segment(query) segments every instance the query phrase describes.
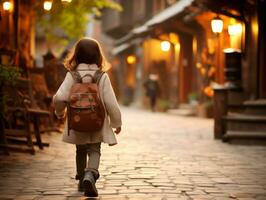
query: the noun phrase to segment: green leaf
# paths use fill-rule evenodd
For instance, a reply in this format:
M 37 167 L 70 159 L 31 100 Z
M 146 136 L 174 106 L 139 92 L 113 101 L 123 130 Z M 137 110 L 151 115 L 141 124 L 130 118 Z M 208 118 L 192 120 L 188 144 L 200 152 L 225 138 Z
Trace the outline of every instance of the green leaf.
M 102 12 L 102 9 L 107 8 L 113 9 L 118 11 L 122 11 L 121 5 L 112 0 L 74 0 L 70 3 L 62 4 L 61 0 L 53 0 L 53 4 L 52 8 L 49 12 L 45 11 L 42 7 L 42 3 L 39 3 L 36 9 L 37 18 L 36 23 L 37 33 L 42 35 L 47 39 L 48 46 L 54 42 L 58 43 L 65 44 L 70 40 L 76 40 L 85 35 L 86 28 L 89 21 L 93 20 L 93 15 L 97 17 L 101 16 Z

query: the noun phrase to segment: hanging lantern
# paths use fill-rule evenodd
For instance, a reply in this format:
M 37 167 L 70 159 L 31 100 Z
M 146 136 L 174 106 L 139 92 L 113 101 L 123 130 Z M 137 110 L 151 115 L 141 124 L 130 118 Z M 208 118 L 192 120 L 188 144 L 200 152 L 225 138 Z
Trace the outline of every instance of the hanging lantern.
M 239 23 L 235 24 L 232 24 L 228 26 L 228 31 L 229 35 L 233 36 L 236 35 L 240 35 L 242 32 L 242 25 Z
M 221 33 L 223 29 L 223 22 L 221 18 L 217 16 L 218 17 L 213 18 L 211 21 L 211 26 L 213 33 Z
M 51 10 L 52 6 L 52 1 L 46 0 L 45 2 L 44 0 L 43 6 L 44 10 L 49 11 Z
M 12 3 L 9 1 L 4 1 L 3 4 L 3 9 L 6 11 L 11 11 L 12 7 Z
M 170 42 L 166 41 L 162 41 L 161 44 L 161 50 L 165 52 L 169 51 L 170 47 Z

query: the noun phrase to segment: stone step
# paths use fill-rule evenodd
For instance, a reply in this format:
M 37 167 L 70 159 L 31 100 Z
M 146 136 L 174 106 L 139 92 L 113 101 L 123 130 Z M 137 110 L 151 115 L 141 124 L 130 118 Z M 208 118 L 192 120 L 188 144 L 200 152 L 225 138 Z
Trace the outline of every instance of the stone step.
M 227 131 L 225 135 L 223 137 L 223 141 L 237 144 L 243 144 L 248 145 L 246 144 L 255 145 L 266 145 L 266 130 L 265 132 L 257 131 Z
M 175 115 L 184 116 L 195 116 L 196 114 L 196 107 L 192 105 L 186 104 L 180 104 L 178 108 L 176 109 L 171 109 L 167 110 L 167 113 Z
M 248 131 L 227 131 L 225 135 L 222 137 L 225 139 L 265 139 L 266 141 L 266 132 L 252 131 L 254 132 Z
M 246 101 L 242 104 L 229 104 L 228 107 L 230 110 L 247 114 L 253 115 L 257 115 L 266 116 L 266 100 L 264 99 L 259 99 L 257 100 L 252 100 Z
M 184 116 L 192 116 L 196 115 L 195 111 L 191 110 L 183 109 L 171 109 L 166 112 L 173 115 Z
M 194 110 L 195 108 L 195 106 L 194 105 L 182 103 L 183 104 L 179 104 L 178 107 L 179 109 L 183 109 Z
M 266 131 L 266 116 L 257 115 L 253 115 L 236 113 L 230 113 L 222 119 L 226 120 L 225 121 L 226 129 L 230 131 L 230 130 L 235 131 Z
M 260 100 L 250 101 L 246 101 L 242 104 L 245 106 L 246 106 L 245 113 L 255 115 L 266 115 L 266 100 L 264 99 L 258 99 Z
M 251 108 L 251 106 L 256 107 L 262 107 L 266 108 L 266 99 L 260 99 L 256 100 L 249 100 L 244 102 L 243 104 L 246 106 L 250 106 Z
M 229 113 L 228 115 L 223 117 L 226 121 L 245 122 L 244 123 L 248 122 L 249 123 L 261 123 L 265 122 L 266 124 L 266 116 L 254 115 L 239 113 Z

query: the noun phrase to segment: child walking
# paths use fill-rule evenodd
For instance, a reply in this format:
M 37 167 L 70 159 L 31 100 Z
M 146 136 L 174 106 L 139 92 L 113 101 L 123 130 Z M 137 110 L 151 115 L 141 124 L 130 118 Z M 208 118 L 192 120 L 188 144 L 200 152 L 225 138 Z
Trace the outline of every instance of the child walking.
M 92 81 L 93 77 L 100 72 L 101 76 L 98 80 L 98 87 L 101 100 L 104 106 L 105 116 L 102 128 L 98 131 L 94 132 L 81 132 L 68 129 L 68 120 L 66 120 L 63 136 L 63 141 L 69 143 L 76 145 L 76 180 L 79 180 L 78 189 L 80 191 L 84 191 L 84 196 L 95 197 L 99 195 L 95 185 L 96 181 L 99 177 L 99 167 L 101 152 L 101 143 L 103 142 L 112 145 L 118 144 L 114 133 L 118 134 L 121 130 L 121 113 L 109 78 L 107 73 L 103 73 L 105 60 L 100 45 L 96 40 L 89 38 L 84 38 L 76 43 L 74 51 L 66 61 L 65 66 L 69 71 L 60 87 L 53 98 L 55 109 L 55 113 L 58 118 L 63 118 L 65 115 L 71 89 L 76 80 L 73 74 L 78 74 L 79 77 L 83 77 L 81 80 L 86 83 Z

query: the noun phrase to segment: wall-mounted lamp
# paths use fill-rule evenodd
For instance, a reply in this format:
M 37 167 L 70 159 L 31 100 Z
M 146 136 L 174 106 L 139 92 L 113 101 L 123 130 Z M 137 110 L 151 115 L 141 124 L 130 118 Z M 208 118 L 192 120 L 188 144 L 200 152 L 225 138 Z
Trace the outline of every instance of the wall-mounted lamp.
M 221 33 L 223 29 L 223 22 L 221 18 L 217 16 L 218 17 L 213 18 L 211 21 L 211 27 L 213 32 L 216 33 Z
M 229 35 L 234 36 L 234 35 L 238 35 L 242 33 L 242 25 L 239 23 L 231 25 L 228 26 L 228 31 Z
M 49 11 L 51 10 L 52 6 L 52 1 L 48 0 L 46 0 L 45 2 L 44 0 L 43 6 L 44 10 Z
M 132 55 L 127 56 L 127 59 L 126 60 L 128 64 L 135 64 L 136 62 L 136 56 Z
M 4 1 L 3 4 L 3 9 L 6 11 L 11 11 L 12 7 L 12 3 L 9 1 Z
M 161 44 L 161 50 L 165 52 L 169 51 L 170 47 L 170 42 L 166 41 L 162 41 Z

